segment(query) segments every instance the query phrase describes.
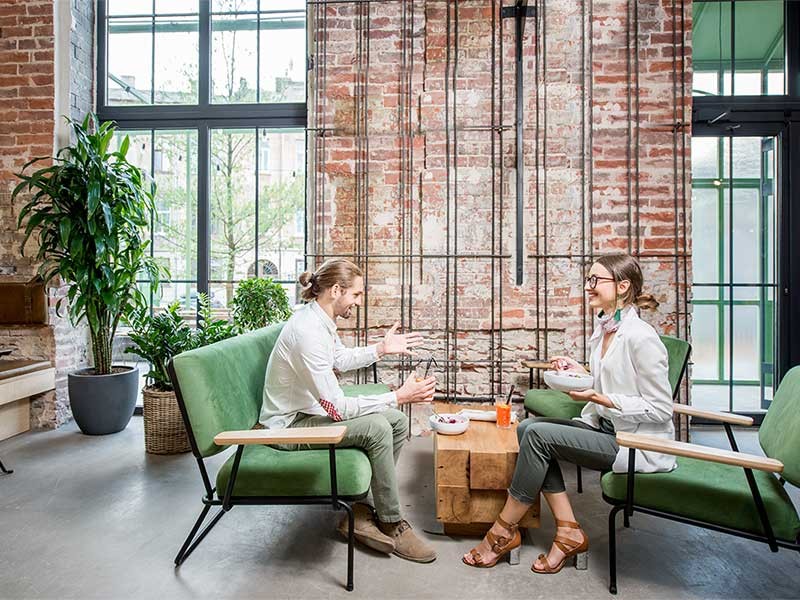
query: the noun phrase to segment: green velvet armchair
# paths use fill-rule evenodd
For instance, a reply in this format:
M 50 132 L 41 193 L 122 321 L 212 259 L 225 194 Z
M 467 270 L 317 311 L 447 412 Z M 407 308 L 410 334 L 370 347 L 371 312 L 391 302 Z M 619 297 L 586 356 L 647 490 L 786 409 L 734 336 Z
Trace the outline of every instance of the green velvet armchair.
M 619 446 L 629 448 L 628 474 L 606 473 L 601 480 L 603 498 L 613 506 L 609 515 L 609 591 L 616 594 L 616 515 L 623 510 L 627 521 L 636 512 L 684 523 L 765 543 L 776 553 L 780 547 L 800 551 L 800 519 L 784 487 L 786 481 L 800 487 L 800 366 L 790 370 L 782 381 L 759 430 L 759 443 L 766 457 L 739 453 L 731 425 L 752 425 L 752 419 L 745 416 L 707 411 L 684 405 L 675 405 L 676 412 L 722 423 L 732 450 L 723 450 L 636 434 L 617 433 Z M 678 468 L 668 473 L 635 473 L 635 449 L 655 451 L 676 456 Z
M 353 536 L 354 518 L 350 503 L 366 496 L 370 485 L 371 469 L 366 455 L 360 449 L 336 449 L 345 432 L 346 424 L 321 428 L 302 428 L 279 430 L 253 429 L 259 419 L 267 361 L 284 324 L 277 324 L 178 355 L 170 363 L 168 368 L 194 456 L 198 465 L 204 489 L 201 512 L 175 559 L 176 566 L 182 564 L 220 519 L 236 505 L 300 505 L 327 504 L 336 510 L 346 510 L 349 520 L 346 590 L 353 590 Z M 204 460 L 234 446 L 236 450 L 218 470 L 213 486 Z M 301 443 L 319 445 L 319 449 L 291 451 L 278 450 L 269 444 Z M 362 393 L 360 386 L 347 386 L 345 392 L 352 395 Z M 204 528 L 200 529 L 213 506 L 218 508 Z M 370 392 L 388 391 L 387 387 L 371 384 Z

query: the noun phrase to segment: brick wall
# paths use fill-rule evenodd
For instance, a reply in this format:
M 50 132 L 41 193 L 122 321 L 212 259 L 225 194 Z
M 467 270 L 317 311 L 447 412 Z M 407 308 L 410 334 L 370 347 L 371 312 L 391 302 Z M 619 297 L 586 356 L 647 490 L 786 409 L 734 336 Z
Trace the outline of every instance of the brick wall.
M 50 0 L 14 0 L 0 3 L 0 164 L 0 278 L 7 281 L 26 281 L 35 275 L 38 266 L 34 259 L 36 252 L 35 240 L 29 242 L 22 257 L 20 247 L 23 236 L 16 226 L 19 210 L 25 202 L 24 196 L 12 204 L 11 192 L 18 181 L 15 176 L 31 158 L 53 156 L 56 119 L 55 111 L 57 90 L 55 70 L 57 44 L 54 23 L 54 3 Z M 64 293 L 63 288 L 50 288 L 50 325 L 37 327 L 0 326 L 0 345 L 13 347 L 12 358 L 51 360 L 57 369 L 57 390 L 34 398 L 32 405 L 32 424 L 39 427 L 53 427 L 61 425 L 70 418 L 66 389 L 66 372 L 86 362 L 86 337 L 84 328 L 75 329 L 64 319 L 55 314 L 55 303 Z M 77 107 L 91 105 L 91 87 L 84 89 L 85 80 L 73 79 Z M 80 30 L 74 29 L 76 36 L 86 34 Z M 91 36 L 85 43 L 91 49 Z M 46 160 L 37 165 L 46 166 Z
M 337 255 L 352 255 L 366 268 L 369 288 L 365 309 L 349 324 L 352 342 L 374 338 L 396 319 L 430 335 L 425 351 L 454 362 L 439 371 L 440 389 L 452 396 L 489 396 L 504 392 L 510 382 L 527 389 L 527 373 L 517 361 L 565 352 L 582 359 L 593 322 L 584 302 L 582 279 L 593 255 L 620 250 L 640 255 L 648 288 L 663 302 L 657 313 L 644 316 L 662 332 L 687 335 L 687 284 L 691 274 L 686 223 L 689 216 L 688 131 L 680 125 L 690 119 L 690 3 L 685 3 L 683 16 L 672 0 L 636 2 L 538 2 L 539 18 L 526 20 L 523 57 L 524 283 L 515 283 L 516 188 L 514 23 L 500 18 L 499 3 L 488 0 L 443 1 L 407 0 L 366 5 L 334 4 L 310 9 L 315 70 L 310 73 L 310 248 L 321 258 Z M 383 379 L 393 379 L 395 368 L 382 370 Z
M 88 111 L 93 110 L 95 97 L 93 84 L 95 77 L 94 55 L 95 9 L 95 3 L 91 0 L 71 0 L 70 57 L 70 116 L 74 119 L 82 119 Z

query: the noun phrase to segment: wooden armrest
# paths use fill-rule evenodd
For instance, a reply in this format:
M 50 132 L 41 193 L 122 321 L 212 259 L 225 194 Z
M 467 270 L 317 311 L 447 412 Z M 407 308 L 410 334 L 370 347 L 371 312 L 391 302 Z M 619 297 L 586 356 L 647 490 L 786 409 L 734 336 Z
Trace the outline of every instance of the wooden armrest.
M 716 411 L 703 410 L 689 405 L 674 403 L 673 408 L 674 412 L 687 415 L 736 425 L 750 426 L 754 423 L 751 417 Z
M 243 445 L 290 444 L 318 444 L 322 445 L 339 443 L 343 438 L 346 431 L 346 426 L 312 427 L 304 427 L 281 429 L 261 429 L 237 431 L 228 431 L 217 434 L 214 439 L 215 444 L 222 446 L 229 445 Z
M 652 451 L 671 455 L 691 458 L 776 473 L 781 473 L 784 467 L 782 462 L 771 458 L 730 451 L 638 434 L 618 432 L 616 438 L 619 445 L 623 447 Z

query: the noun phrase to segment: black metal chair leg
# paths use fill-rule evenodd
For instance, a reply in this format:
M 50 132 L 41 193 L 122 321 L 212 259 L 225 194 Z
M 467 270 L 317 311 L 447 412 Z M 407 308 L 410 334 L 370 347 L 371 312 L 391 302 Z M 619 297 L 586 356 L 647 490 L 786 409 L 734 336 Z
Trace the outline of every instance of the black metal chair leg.
M 202 523 L 210 510 L 210 505 L 205 505 L 198 518 L 175 559 L 175 565 L 179 567 L 200 543 L 226 512 L 224 509 L 220 509 L 205 528 L 200 532 L 193 544 L 192 541 Z
M 7 469 L 4 465 L 0 459 L 0 471 L 1 471 L 5 474 L 10 474 L 14 472 L 13 469 Z
M 577 483 L 577 490 L 578 494 L 583 492 L 582 479 L 582 470 L 580 465 L 576 465 Z
M 625 507 L 623 506 L 616 506 L 610 511 L 608 524 L 609 532 L 609 592 L 612 594 L 617 594 L 616 560 L 616 531 L 615 518 L 617 513 Z
M 346 591 L 353 591 L 354 587 L 353 579 L 354 547 L 354 513 L 350 505 L 342 501 L 337 500 L 337 504 L 342 508 L 346 510 L 348 517 L 348 545 L 347 568 L 347 576 Z

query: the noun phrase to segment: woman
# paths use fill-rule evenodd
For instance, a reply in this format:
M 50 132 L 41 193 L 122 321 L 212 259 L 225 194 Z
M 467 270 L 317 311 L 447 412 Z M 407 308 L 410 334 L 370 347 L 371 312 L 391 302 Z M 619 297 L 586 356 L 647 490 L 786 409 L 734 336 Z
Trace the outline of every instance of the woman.
M 576 521 L 564 485 L 558 459 L 601 471 L 626 472 L 628 451 L 618 447 L 614 431 L 632 432 L 673 439 L 672 397 L 668 376 L 668 361 L 666 349 L 653 328 L 638 317 L 637 308 L 654 308 L 659 305 L 652 296 L 642 293 L 643 275 L 638 262 L 630 256 L 619 254 L 602 257 L 593 265 L 585 282 L 589 305 L 597 312 L 598 325 L 590 339 L 590 366 L 595 388 L 569 394 L 574 400 L 588 402 L 575 420 L 540 418 L 527 419 L 519 424 L 517 431 L 520 442 L 520 451 L 506 504 L 484 540 L 463 557 L 463 562 L 474 567 L 491 567 L 521 544 L 518 523 L 541 492 L 554 516 L 557 532 L 549 553 L 540 555 L 531 568 L 536 573 L 558 573 L 570 559 L 586 558 L 588 538 Z M 653 452 L 636 450 L 636 472 L 670 471 L 676 467 L 674 458 Z M 582 366 L 570 357 L 555 357 L 552 361 L 553 369 L 586 372 Z

